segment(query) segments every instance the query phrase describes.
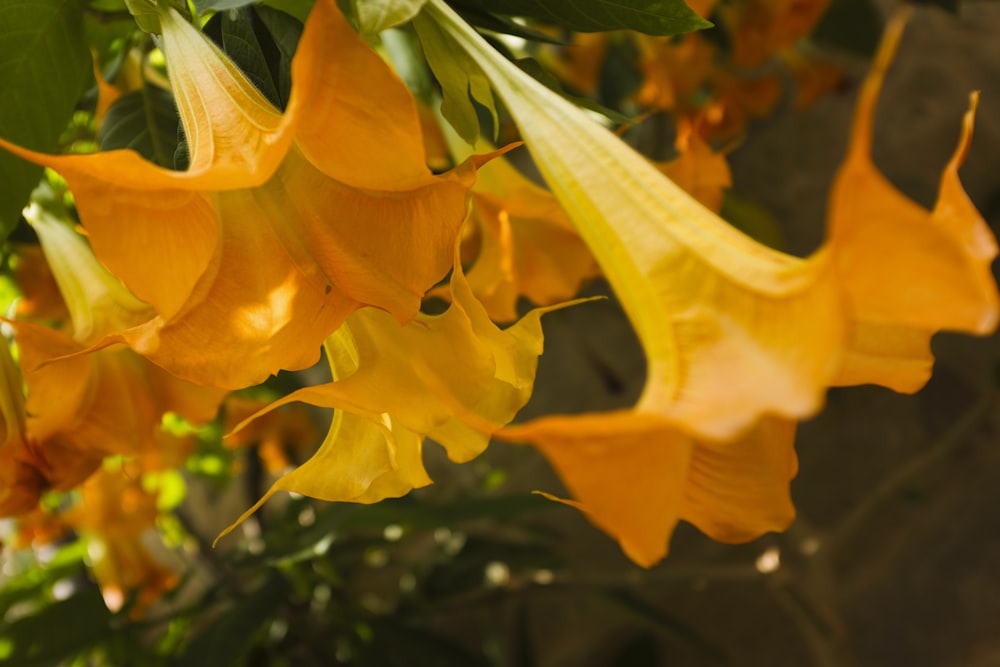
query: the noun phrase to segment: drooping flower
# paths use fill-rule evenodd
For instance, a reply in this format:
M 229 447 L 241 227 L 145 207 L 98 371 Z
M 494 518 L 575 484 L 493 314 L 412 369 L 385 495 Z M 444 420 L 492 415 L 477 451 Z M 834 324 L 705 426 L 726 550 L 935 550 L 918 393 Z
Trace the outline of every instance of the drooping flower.
M 178 376 L 227 389 L 255 384 L 281 369 L 298 369 L 316 362 L 322 340 L 359 306 L 375 305 L 405 323 L 417 313 L 422 295 L 449 269 L 453 242 L 464 219 L 466 190 L 473 180 L 474 161 L 438 177 L 426 169 L 417 113 L 407 88 L 349 26 L 331 0 L 319 0 L 311 14 L 292 65 L 293 90 L 285 113 L 272 106 L 217 47 L 171 9 L 161 7 L 162 46 L 190 152 L 189 168 L 181 172 L 159 168 L 127 150 L 76 156 L 45 156 L 0 141 L 0 145 L 25 158 L 59 171 L 71 186 L 82 222 L 98 257 L 138 298 L 154 307 L 157 317 L 137 326 L 107 335 L 97 346 L 124 342 Z
M 89 355 L 77 354 L 109 333 L 147 321 L 154 316 L 152 309 L 129 293 L 93 256 L 84 238 L 36 203 L 25 210 L 25 216 L 34 227 L 67 309 L 68 325 L 64 331 L 21 320 L 13 322 L 27 392 L 25 433 L 38 470 L 43 476 L 47 487 L 66 490 L 87 478 L 106 456 L 115 454 L 138 455 L 156 447 L 155 441 L 165 412 L 175 413 L 194 423 L 204 423 L 213 419 L 224 392 L 178 379 L 127 348 L 104 349 Z
M 490 439 L 483 426 L 496 428 L 509 422 L 531 395 L 537 362 L 543 344 L 540 317 L 551 309 L 534 309 L 506 330 L 498 329 L 472 293 L 457 262 L 451 278 L 452 304 L 442 315 L 421 315 L 401 328 L 389 314 L 373 309 L 358 310 L 324 345 L 334 382 L 303 388 L 269 405 L 268 411 L 296 400 L 336 410 L 328 434 L 317 452 L 307 462 L 280 478 L 261 500 L 236 521 L 241 522 L 278 490 L 294 492 L 323 500 L 368 503 L 399 496 L 431 483 L 422 462 L 422 443 L 426 436 L 443 446 L 451 460 L 464 463 L 482 453 Z
M 634 327 L 647 355 L 649 378 L 639 405 L 699 435 L 720 439 L 736 435 L 767 411 L 794 418 L 810 414 L 818 408 L 825 388 L 834 373 L 844 329 L 828 250 L 802 260 L 763 247 L 718 218 L 658 171 L 656 167 L 586 115 L 506 61 L 442 3 L 433 0 L 424 10 L 463 48 L 488 77 L 514 117 L 542 175 L 598 261 Z M 719 377 L 731 378 L 724 387 L 717 386 Z
M 573 298 L 584 282 L 601 274 L 596 261 L 552 193 L 532 182 L 504 158 L 496 158 L 481 169 L 472 190 L 472 205 L 467 226 L 471 228 L 468 244 L 478 250 L 467 276 L 470 288 L 495 322 L 511 322 L 517 319 L 517 300 L 523 296 L 538 306 L 552 305 Z M 715 152 L 696 134 L 693 123 L 683 119 L 678 123 L 677 158 L 656 165 L 678 185 L 714 212 L 720 210 L 724 189 L 732 183 L 725 156 Z M 479 152 L 488 153 L 492 148 L 484 142 L 476 147 Z M 432 293 L 448 298 L 451 289 L 443 288 Z
M 855 140 L 831 203 L 831 227 L 827 243 L 812 257 L 802 260 L 771 251 L 742 236 L 693 200 L 586 115 L 509 64 L 439 0 L 429 0 L 426 14 L 473 59 L 510 110 L 544 177 L 595 254 L 633 324 L 648 358 L 646 389 L 634 409 L 598 414 L 547 417 L 500 431 L 503 437 L 530 442 L 548 457 L 580 507 L 638 563 L 649 566 L 664 556 L 674 524 L 682 517 L 720 541 L 741 541 L 788 525 L 795 513 L 788 496 L 788 482 L 795 473 L 794 420 L 818 410 L 826 387 L 833 383 L 875 382 L 912 391 L 926 380 L 927 365 L 911 366 L 912 350 L 942 328 L 985 334 L 997 325 L 997 290 L 988 268 L 997 244 L 958 183 L 957 169 L 970 138 L 971 110 L 956 155 L 944 173 L 939 204 L 929 213 L 893 190 L 872 167 L 868 155 L 874 99 L 904 24 L 893 22 L 859 104 Z

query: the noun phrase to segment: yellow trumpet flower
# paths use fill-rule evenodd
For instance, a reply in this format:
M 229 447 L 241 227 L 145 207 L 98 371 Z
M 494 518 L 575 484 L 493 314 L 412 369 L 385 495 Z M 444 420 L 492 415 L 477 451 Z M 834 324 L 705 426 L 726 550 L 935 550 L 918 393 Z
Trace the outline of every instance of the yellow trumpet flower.
M 124 342 L 181 378 L 228 389 L 255 384 L 281 369 L 300 369 L 317 361 L 321 342 L 357 308 L 368 305 L 385 310 L 402 323 L 416 315 L 423 293 L 448 272 L 454 240 L 465 216 L 466 193 L 474 178 L 475 159 L 437 177 L 426 168 L 417 111 L 410 92 L 373 50 L 354 32 L 331 0 L 319 0 L 309 18 L 292 65 L 293 90 L 285 113 L 274 107 L 209 39 L 169 8 L 159 7 L 163 51 L 190 153 L 190 166 L 183 172 L 161 168 L 126 150 L 67 156 L 43 155 L 0 141 L 0 147 L 60 172 L 69 184 L 96 255 L 139 299 L 156 309 L 150 321 L 106 336 L 94 346 Z
M 829 239 L 816 254 L 803 260 L 767 249 L 739 233 L 684 192 L 603 127 L 504 59 L 440 0 L 428 0 L 423 20 L 433 21 L 438 31 L 422 30 L 422 39 L 452 39 L 490 82 L 511 113 L 542 174 L 597 259 L 634 326 L 647 357 L 648 377 L 644 392 L 634 409 L 598 414 L 546 417 L 500 431 L 501 437 L 530 442 L 547 456 L 582 510 L 639 564 L 652 565 L 666 554 L 669 537 L 678 519 L 690 521 L 717 540 L 744 541 L 767 531 L 784 529 L 795 515 L 787 489 L 797 467 L 793 445 L 794 420 L 816 412 L 829 385 L 871 382 L 910 392 L 920 388 L 930 374 L 929 336 L 943 328 L 983 334 L 994 330 L 998 315 L 998 294 L 988 265 L 997 253 L 996 241 L 960 186 L 957 173 L 971 136 L 972 110 L 966 115 L 958 149 L 944 172 L 938 205 L 928 212 L 893 189 L 870 162 L 870 138 L 875 99 L 905 22 L 901 17 L 891 24 L 859 101 L 854 139 L 831 199 Z

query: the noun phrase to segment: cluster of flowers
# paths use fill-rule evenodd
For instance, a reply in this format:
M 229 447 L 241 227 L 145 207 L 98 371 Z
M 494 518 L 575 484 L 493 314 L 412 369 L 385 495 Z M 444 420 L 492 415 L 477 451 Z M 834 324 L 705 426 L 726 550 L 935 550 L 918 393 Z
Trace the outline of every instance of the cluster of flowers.
M 427 0 L 416 26 L 426 50 L 462 54 L 449 65 L 470 80 L 485 77 L 508 108 L 551 192 L 523 178 L 498 151 L 472 156 L 440 175 L 429 171 L 418 106 L 404 84 L 344 19 L 332 0 L 316 1 L 292 64 L 293 89 L 286 111 L 277 110 L 212 42 L 171 9 L 158 10 L 162 47 L 191 157 L 184 172 L 157 167 L 128 150 L 57 156 L 36 153 L 0 140 L 2 148 L 59 173 L 70 187 L 86 238 L 37 201 L 26 210 L 63 301 L 26 289 L 20 316 L 11 322 L 26 393 L 8 347 L 1 345 L 3 434 L 0 450 L 0 515 L 28 515 L 47 489 L 70 489 L 85 481 L 77 528 L 116 525 L 114 545 L 135 544 L 156 513 L 155 494 L 141 482 L 144 475 L 178 465 L 188 449 L 161 427 L 168 412 L 197 425 L 213 419 L 227 391 L 256 385 L 278 371 L 308 368 L 324 350 L 334 381 L 294 392 L 263 410 L 298 401 L 337 409 L 327 435 L 313 458 L 280 478 L 262 500 L 281 489 L 331 501 L 375 502 L 430 483 L 420 452 L 426 437 L 442 445 L 454 462 L 468 461 L 484 451 L 491 435 L 536 446 L 560 474 L 576 505 L 643 566 L 662 559 L 677 520 L 685 519 L 720 541 L 740 541 L 786 527 L 794 515 L 787 488 L 796 468 L 793 440 L 796 420 L 816 413 L 828 386 L 875 383 L 911 393 L 925 383 L 931 371 L 930 336 L 940 328 L 986 334 L 997 324 L 999 295 L 988 265 L 997 252 L 994 239 L 962 189 L 957 173 L 972 133 L 971 108 L 957 149 L 943 173 L 939 201 L 931 212 L 902 196 L 870 162 L 873 106 L 903 25 L 894 22 L 860 95 L 851 145 L 831 195 L 827 242 L 805 260 L 768 249 L 733 229 L 713 212 L 721 182 L 707 189 L 702 175 L 719 173 L 718 156 L 693 151 L 682 154 L 677 184 L 580 110 L 512 65 L 440 0 Z M 647 354 L 649 380 L 633 409 L 510 423 L 530 396 L 542 343 L 541 316 L 600 271 L 613 286 Z M 466 276 L 460 257 L 465 224 L 478 236 L 479 254 Z M 421 301 L 434 288 L 452 302 L 440 316 L 420 313 Z M 542 305 L 503 330 L 494 323 L 514 320 L 520 295 Z M 24 252 L 24 273 L 44 271 Z M 38 320 L 65 320 L 63 328 L 44 327 Z M 119 550 L 119 578 L 130 554 Z
M 571 89 L 590 96 L 599 94 L 604 66 L 613 48 L 636 52 L 633 65 L 641 75 L 641 83 L 630 99 L 636 107 L 649 112 L 667 112 L 677 117 L 685 134 L 693 121 L 700 137 L 716 142 L 732 140 L 745 131 L 750 121 L 770 115 L 779 105 L 802 109 L 841 82 L 843 72 L 806 41 L 829 6 L 829 0 L 749 0 L 724 4 L 714 0 L 701 0 L 687 3 L 699 15 L 717 22 L 713 31 L 696 31 L 671 37 L 652 36 L 634 32 L 577 34 L 572 46 L 542 47 L 538 57 Z

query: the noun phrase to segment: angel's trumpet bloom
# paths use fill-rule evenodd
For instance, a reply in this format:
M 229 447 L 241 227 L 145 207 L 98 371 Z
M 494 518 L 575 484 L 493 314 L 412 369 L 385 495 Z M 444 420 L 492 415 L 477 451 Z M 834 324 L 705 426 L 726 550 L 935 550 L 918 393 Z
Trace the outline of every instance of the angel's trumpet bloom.
M 639 404 L 642 411 L 661 416 L 698 435 L 720 439 L 733 437 L 766 412 L 800 418 L 818 410 L 826 386 L 836 370 L 844 329 L 828 250 L 803 260 L 768 249 L 733 228 L 660 173 L 657 168 L 580 110 L 539 83 L 503 58 L 442 2 L 431 0 L 424 9 L 485 73 L 514 118 L 544 178 L 596 258 L 627 313 L 646 352 L 650 376 Z
M 447 312 L 434 316 L 422 314 L 402 328 L 384 312 L 371 309 L 358 310 L 324 345 L 334 381 L 324 385 L 303 388 L 275 402 L 238 426 L 269 410 L 296 401 L 337 409 L 327 436 L 313 458 L 278 480 L 265 496 L 236 522 L 242 521 L 279 489 L 329 501 L 376 502 L 432 483 L 422 463 L 422 442 L 427 436 L 443 446 L 451 460 L 464 463 L 483 452 L 490 438 L 481 426 L 497 428 L 509 422 L 532 394 L 538 355 L 542 352 L 541 316 L 553 308 L 534 309 L 509 328 L 500 330 L 490 319 L 483 305 L 474 297 L 457 260 L 451 279 L 452 302 Z
M 796 470 L 793 421 L 818 409 L 827 385 L 872 382 L 913 391 L 927 380 L 930 357 L 926 345 L 932 333 L 943 328 L 985 334 L 997 325 L 998 297 L 988 265 L 997 252 L 995 241 L 961 187 L 956 174 L 970 138 L 972 115 L 967 115 L 958 150 L 944 172 L 939 202 L 931 213 L 896 192 L 870 163 L 869 146 L 875 97 L 904 25 L 901 18 L 888 26 L 885 41 L 860 99 L 852 149 L 832 198 L 829 239 L 814 256 L 802 260 L 769 250 L 740 234 L 680 190 L 622 142 L 500 56 L 440 0 L 428 0 L 425 15 L 462 48 L 489 79 L 514 118 L 543 175 L 598 260 L 630 318 L 647 355 L 649 380 L 634 409 L 598 414 L 547 417 L 500 431 L 504 437 L 531 442 L 548 456 L 582 511 L 617 540 L 635 562 L 650 566 L 665 555 L 672 528 L 683 517 L 719 541 L 743 541 L 787 526 L 794 516 L 787 485 Z
M 475 175 L 472 161 L 436 177 L 425 166 L 418 116 L 411 94 L 376 53 L 352 30 L 331 0 L 319 0 L 310 16 L 292 65 L 293 88 L 286 112 L 276 109 L 214 44 L 171 9 L 161 7 L 162 46 L 190 153 L 189 167 L 183 172 L 163 170 L 127 150 L 75 156 L 44 156 L 0 141 L 0 147 L 61 172 L 73 191 L 81 219 L 98 257 L 139 299 L 153 307 L 158 315 L 147 323 L 108 335 L 96 345 L 124 342 L 178 376 L 227 389 L 258 383 L 277 370 L 307 367 L 317 359 L 322 341 L 361 305 L 377 306 L 404 323 L 417 313 L 422 294 L 448 271 L 454 240 L 465 216 L 465 194 Z

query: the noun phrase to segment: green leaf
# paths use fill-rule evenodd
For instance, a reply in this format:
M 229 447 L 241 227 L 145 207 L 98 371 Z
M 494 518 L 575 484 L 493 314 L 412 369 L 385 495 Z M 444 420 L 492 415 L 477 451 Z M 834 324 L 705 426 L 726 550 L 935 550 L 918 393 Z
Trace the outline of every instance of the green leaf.
M 277 573 L 271 572 L 263 584 L 217 616 L 192 639 L 182 654 L 176 655 L 171 663 L 177 667 L 221 667 L 238 664 L 252 647 L 251 638 L 287 599 L 289 592 L 289 583 Z
M 0 137 L 13 143 L 39 151 L 55 150 L 60 135 L 71 119 L 75 105 L 91 76 L 90 56 L 83 39 L 83 15 L 78 0 L 16 0 L 0 3 L 0 89 L 4 96 L 0 109 Z M 42 168 L 0 150 L 0 239 L 5 238 L 20 220 L 20 212 L 41 176 Z
M 426 0 L 351 0 L 353 14 L 357 21 L 359 31 L 366 36 L 373 36 L 385 30 L 409 21 L 420 11 Z
M 194 5 L 198 12 L 201 13 L 211 10 L 218 11 L 233 9 L 238 9 L 253 4 L 255 0 L 194 0 Z
M 172 94 L 154 86 L 146 86 L 141 89 L 127 93 L 114 102 L 109 109 L 98 134 L 98 144 L 102 150 L 133 149 L 147 159 L 165 168 L 172 168 L 174 164 L 174 155 L 177 145 L 177 134 L 178 118 Z
M 259 37 L 255 28 L 256 18 L 250 6 L 218 13 L 205 28 L 206 34 L 221 42 L 221 47 L 226 53 L 240 68 L 257 89 L 275 105 L 279 104 L 278 90 L 269 67 L 269 54 L 276 60 L 278 56 L 274 44 L 267 39 Z
M 162 9 L 159 5 L 161 0 L 123 0 L 141 30 L 148 33 L 157 34 L 161 32 L 159 13 Z M 164 4 L 178 11 L 187 20 L 191 19 L 190 12 L 185 0 L 162 0 Z
M 154 0 L 124 0 L 126 6 L 128 10 L 132 15 L 136 23 L 143 32 L 154 34 L 159 34 L 161 31 L 159 14 Z
M 572 2 L 551 2 L 547 0 L 456 0 L 452 3 L 458 11 L 467 8 L 504 15 L 537 19 L 580 32 L 596 32 L 623 29 L 629 29 L 652 35 L 674 35 L 711 27 L 711 23 L 699 16 L 681 0 L 576 0 Z
M 302 24 L 294 17 L 269 7 L 245 7 L 240 9 L 219 13 L 206 24 L 204 30 L 248 77 L 258 90 L 276 106 L 283 109 L 286 105 L 291 91 L 291 62 L 302 31 Z
M 0 660 L 0 666 L 23 667 L 38 667 L 61 664 L 85 650 L 106 641 L 112 633 L 110 622 L 111 617 L 96 586 L 92 586 L 64 600 L 55 601 L 42 607 L 35 613 L 0 626 L 0 637 L 7 649 L 5 657 Z
M 291 63 L 303 30 L 303 22 L 297 16 L 266 6 L 261 5 L 254 8 L 259 21 L 267 31 L 279 53 L 279 57 L 276 65 L 277 77 L 276 82 L 282 109 L 286 106 L 291 92 Z M 276 71 L 273 62 L 272 72 Z
M 262 0 L 261 6 L 266 6 L 280 11 L 294 17 L 301 23 L 305 22 L 314 4 L 314 0 Z
M 438 25 L 423 14 L 418 14 L 413 20 L 413 24 L 422 45 L 427 62 L 441 87 L 443 99 L 441 109 L 442 113 L 463 140 L 470 144 L 474 144 L 480 133 L 479 117 L 472 99 L 482 105 L 491 113 L 495 128 L 499 128 L 498 116 L 489 81 L 477 66 L 468 59 L 464 51 L 442 32 Z

